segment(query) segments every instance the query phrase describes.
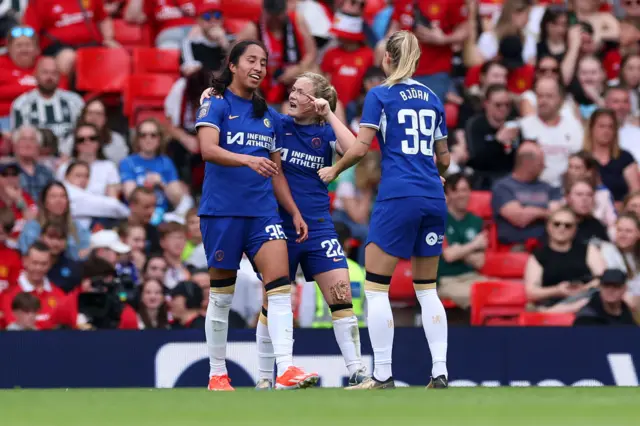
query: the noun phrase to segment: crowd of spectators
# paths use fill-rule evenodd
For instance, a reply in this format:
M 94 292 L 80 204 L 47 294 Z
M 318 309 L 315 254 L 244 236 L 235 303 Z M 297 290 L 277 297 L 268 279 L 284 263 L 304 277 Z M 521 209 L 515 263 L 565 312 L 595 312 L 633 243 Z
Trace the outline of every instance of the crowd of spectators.
M 464 310 L 470 306 L 470 288 L 476 282 L 490 279 L 483 267 L 488 249 L 531 253 L 521 280 L 532 309 L 547 311 L 626 319 L 640 307 L 640 92 L 640 2 L 612 0 L 175 0 L 40 0 L 36 2 L 1 2 L 0 33 L 5 52 L 0 58 L 0 252 L 0 329 L 195 328 L 201 325 L 210 287 L 196 210 L 204 169 L 193 127 L 202 92 L 234 41 L 259 38 L 269 48 L 268 75 L 260 88 L 268 102 L 286 114 L 288 91 L 296 76 L 305 71 L 323 72 L 338 91 L 337 115 L 357 133 L 365 94 L 385 79 L 380 67 L 386 35 L 400 29 L 414 31 L 423 49 L 414 79 L 432 89 L 445 104 L 452 161 L 445 187 L 450 212 L 439 276 L 440 295 Z M 168 90 L 162 118 L 143 118 L 123 127 L 122 107 L 108 99 L 90 98 L 74 89 L 77 50 L 95 46 L 122 49 L 114 25 L 120 23 L 146 29 L 155 48 L 180 51 L 179 77 Z M 334 219 L 346 225 L 355 242 L 352 257 L 362 263 L 369 218 L 380 178 L 380 154 L 375 150 L 330 186 Z M 231 323 L 239 327 L 254 325 L 262 298 L 260 284 L 246 258 L 240 271 Z M 474 191 L 491 191 L 492 219 L 487 222 L 469 212 L 469 198 Z M 605 290 L 602 274 L 609 273 Z

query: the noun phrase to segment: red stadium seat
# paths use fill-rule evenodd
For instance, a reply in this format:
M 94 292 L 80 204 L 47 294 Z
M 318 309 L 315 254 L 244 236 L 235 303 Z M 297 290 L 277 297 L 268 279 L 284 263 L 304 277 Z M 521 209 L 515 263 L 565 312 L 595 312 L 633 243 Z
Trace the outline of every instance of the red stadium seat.
M 125 49 L 116 49 L 97 47 L 86 47 L 78 50 L 76 60 L 76 86 L 77 90 L 89 92 L 85 98 L 91 98 L 104 93 L 115 93 L 122 92 L 129 76 L 131 64 L 130 56 Z
M 509 252 L 503 253 L 486 251 L 485 256 L 485 262 L 480 272 L 484 276 L 495 278 L 510 279 L 523 279 L 527 262 L 529 257 L 529 253 L 521 252 Z
M 143 110 L 153 110 L 164 111 L 164 101 L 174 83 L 174 79 L 170 75 L 154 74 L 140 74 L 129 76 L 124 93 L 124 114 L 129 117 L 130 124 L 135 123 L 137 114 Z
M 412 269 L 410 260 L 400 260 L 398 263 L 392 277 L 389 298 L 393 301 L 398 301 L 415 304 L 415 291 L 413 285 Z
M 453 103 L 447 102 L 444 106 L 446 118 L 446 122 L 448 129 L 452 129 L 456 127 L 458 123 L 459 113 L 459 106 Z
M 457 307 L 457 306 L 453 300 L 449 299 L 441 299 L 442 303 L 445 309 L 452 309 Z
M 168 122 L 168 119 L 165 114 L 164 110 L 154 109 L 148 109 L 140 108 L 138 112 L 135 117 L 135 127 L 141 122 L 148 119 L 154 119 L 163 124 Z
M 225 18 L 224 23 L 224 27 L 227 32 L 231 34 L 236 34 L 243 30 L 247 24 L 252 21 L 245 19 L 231 19 Z
M 484 220 L 490 220 L 493 218 L 493 214 L 491 205 L 492 195 L 491 191 L 472 191 L 470 196 L 469 203 L 467 208 L 469 212 L 478 216 Z
M 240 7 L 237 0 L 222 0 L 222 9 L 224 13 L 225 20 L 230 18 L 235 19 L 243 19 L 258 22 L 262 14 L 263 0 L 243 0 Z
M 180 74 L 180 51 L 176 50 L 165 50 L 153 48 L 137 48 L 133 50 L 133 74 L 165 74 L 177 79 Z
M 518 325 L 523 326 L 572 326 L 575 319 L 575 314 L 571 313 L 557 313 L 535 312 L 522 312 L 518 319 Z
M 492 281 L 488 282 L 479 282 L 474 284 L 471 289 L 471 324 L 476 326 L 481 325 L 516 325 L 520 314 L 524 312 L 527 301 L 526 292 L 523 284 L 499 281 Z
M 113 22 L 115 40 L 128 50 L 130 50 L 136 47 L 147 47 L 151 46 L 151 33 L 148 25 L 143 25 L 131 24 L 122 19 L 114 19 Z

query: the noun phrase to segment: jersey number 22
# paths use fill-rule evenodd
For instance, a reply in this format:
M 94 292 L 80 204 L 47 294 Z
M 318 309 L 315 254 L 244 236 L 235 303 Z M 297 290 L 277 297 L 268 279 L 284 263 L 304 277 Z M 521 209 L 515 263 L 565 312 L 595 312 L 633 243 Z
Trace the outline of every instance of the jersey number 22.
M 401 141 L 401 149 L 404 154 L 413 155 L 420 153 L 427 156 L 433 156 L 434 132 L 436 119 L 436 115 L 435 111 L 428 109 L 423 109 L 418 111 L 411 109 L 401 109 L 398 113 L 398 123 L 407 125 L 405 132 L 408 138 Z

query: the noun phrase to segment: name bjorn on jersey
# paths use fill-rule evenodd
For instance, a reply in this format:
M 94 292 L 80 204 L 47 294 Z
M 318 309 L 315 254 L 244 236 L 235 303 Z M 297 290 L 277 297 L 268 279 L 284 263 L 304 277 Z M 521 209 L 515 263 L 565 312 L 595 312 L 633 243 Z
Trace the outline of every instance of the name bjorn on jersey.
M 227 143 L 230 145 L 236 143 L 239 145 L 255 146 L 271 150 L 274 145 L 274 137 L 272 136 L 255 133 L 251 133 L 239 132 L 237 133 L 227 132 Z
M 400 95 L 404 101 L 410 100 L 413 99 L 420 99 L 426 101 L 430 100 L 429 99 L 429 95 L 428 93 L 421 90 L 418 90 L 414 88 L 409 88 L 411 89 L 407 89 L 400 92 Z
M 324 158 L 321 156 L 316 156 L 312 155 L 302 152 L 294 150 L 286 149 L 282 149 L 282 159 L 287 162 L 291 164 L 297 165 L 308 168 L 315 169 L 319 169 L 324 167 Z

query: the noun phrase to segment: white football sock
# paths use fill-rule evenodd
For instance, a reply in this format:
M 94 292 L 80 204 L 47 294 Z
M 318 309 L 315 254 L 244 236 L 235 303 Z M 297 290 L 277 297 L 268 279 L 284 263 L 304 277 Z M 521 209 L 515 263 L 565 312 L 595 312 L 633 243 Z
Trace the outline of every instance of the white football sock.
M 291 294 L 280 294 L 267 295 L 268 303 L 268 329 L 271 339 L 277 367 L 278 376 L 282 375 L 292 364 L 293 338 L 293 315 L 291 303 Z
M 392 353 L 394 334 L 393 316 L 389 299 L 388 292 L 365 290 L 367 302 L 367 321 L 370 338 L 374 354 L 374 370 L 373 374 L 374 378 L 380 381 L 385 381 L 392 376 Z
M 258 354 L 259 379 L 267 379 L 273 381 L 274 367 L 274 361 L 275 361 L 273 345 L 269 333 L 268 326 L 259 319 L 256 329 L 256 339 Z
M 233 294 L 224 294 L 211 292 L 209 296 L 209 301 L 206 314 L 206 319 L 205 332 L 210 364 L 210 377 L 228 374 L 225 365 L 228 328 L 228 318 Z
M 432 367 L 432 376 L 435 378 L 441 375 L 448 377 L 447 367 L 446 363 L 448 339 L 448 327 L 446 313 L 441 301 L 438 296 L 436 289 L 428 289 L 426 290 L 417 290 L 416 294 L 421 307 L 422 322 L 423 326 L 430 350 L 433 364 Z
M 347 368 L 350 375 L 352 374 L 362 367 L 361 356 L 360 338 L 359 334 L 358 323 L 356 316 L 354 316 L 333 320 L 333 327 L 336 339 L 344 359 Z

